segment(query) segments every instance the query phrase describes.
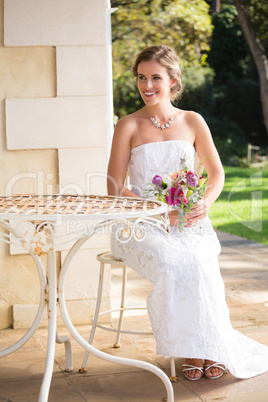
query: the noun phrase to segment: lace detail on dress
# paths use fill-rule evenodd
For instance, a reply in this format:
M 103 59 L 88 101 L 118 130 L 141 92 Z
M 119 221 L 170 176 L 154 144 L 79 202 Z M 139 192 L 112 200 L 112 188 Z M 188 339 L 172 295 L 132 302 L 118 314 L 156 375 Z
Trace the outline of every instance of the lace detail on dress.
M 218 256 L 220 252 L 220 244 L 209 220 L 207 217 L 202 224 L 194 227 L 186 228 L 181 233 L 177 227 L 171 227 L 170 233 L 166 234 L 147 225 L 145 239 L 141 242 L 136 242 L 133 238 L 126 244 L 118 243 L 112 233 L 111 238 L 111 248 L 115 257 L 123 260 L 132 268 L 154 284 L 153 289 L 147 301 L 148 311 L 157 346 L 157 353 L 166 356 L 208 359 L 220 362 L 226 365 L 232 374 L 239 378 L 248 378 L 262 373 L 268 370 L 268 348 L 244 336 L 232 328 L 226 303 L 224 285 L 220 273 L 218 262 Z M 155 174 L 164 174 L 173 172 L 179 168 L 181 158 L 185 158 L 188 168 L 193 169 L 195 150 L 189 143 L 182 141 L 168 141 L 148 144 L 132 149 L 129 167 L 132 190 L 139 195 L 143 196 L 143 190 Z
M 129 174 L 131 186 L 131 190 L 139 196 L 144 197 L 145 195 L 143 191 L 148 183 L 151 183 L 153 176 L 157 174 L 162 175 L 172 173 L 180 168 L 182 158 L 185 159 L 187 167 L 190 169 L 194 169 L 195 155 L 195 149 L 190 143 L 183 141 L 175 141 L 155 142 L 141 145 L 131 150 L 131 153 L 129 165 Z

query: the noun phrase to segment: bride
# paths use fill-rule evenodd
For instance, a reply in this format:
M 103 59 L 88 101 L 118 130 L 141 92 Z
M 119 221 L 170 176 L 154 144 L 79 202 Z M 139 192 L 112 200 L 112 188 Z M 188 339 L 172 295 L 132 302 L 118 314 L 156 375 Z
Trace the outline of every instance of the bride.
M 224 171 L 208 126 L 200 115 L 192 111 L 185 111 L 174 107 L 170 101 L 180 97 L 182 92 L 181 73 L 176 54 L 170 47 L 161 45 L 146 48 L 137 55 L 132 68 L 133 73 L 137 80 L 138 89 L 145 105 L 142 109 L 119 120 L 115 129 L 108 171 L 108 194 L 132 197 L 145 197 L 144 190 L 154 176 L 172 173 L 178 170 L 182 159 L 187 167 L 193 171 L 196 152 L 200 160 L 207 157 L 203 164 L 208 176 L 207 185 L 203 199 L 193 206 L 187 217 L 187 224 L 183 231 L 178 230 L 178 215 L 176 211 L 169 212 L 171 229 L 169 235 L 148 227 L 144 242 L 137 242 L 133 239 L 127 244 L 119 244 L 112 234 L 111 245 L 114 256 L 125 261 L 128 265 L 153 283 L 153 289 L 147 301 L 148 311 L 157 347 L 157 353 L 166 356 L 184 358 L 183 373 L 188 380 L 198 380 L 203 376 L 210 379 L 220 378 L 228 370 L 238 378 L 249 378 L 263 373 L 268 370 L 268 348 L 244 336 L 232 328 L 225 299 L 224 285 L 219 271 L 218 258 L 220 251 L 220 245 L 207 215 L 209 209 L 222 191 L 224 180 Z M 124 185 L 128 170 L 131 190 Z

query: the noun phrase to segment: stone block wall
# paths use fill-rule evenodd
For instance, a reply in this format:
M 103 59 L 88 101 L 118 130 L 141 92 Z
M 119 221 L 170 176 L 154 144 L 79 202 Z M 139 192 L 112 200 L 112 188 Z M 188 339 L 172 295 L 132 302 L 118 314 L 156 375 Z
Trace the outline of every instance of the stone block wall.
M 104 0 L 0 0 L 0 187 L 0 194 L 39 193 L 106 194 L 106 172 L 108 155 L 107 136 L 107 77 L 106 54 L 106 5 Z M 28 327 L 32 321 L 38 304 L 39 296 L 38 276 L 34 264 L 29 256 L 21 254 L 20 250 L 11 251 L 9 246 L 0 242 L 0 328 L 13 327 Z M 88 323 L 92 317 L 97 283 L 97 271 L 96 254 L 109 247 L 107 234 L 87 243 L 74 259 L 67 280 L 67 297 L 70 314 L 74 323 Z M 106 276 L 104 295 L 104 307 L 109 305 L 109 272 Z M 67 249 L 59 250 L 58 263 L 59 270 Z M 45 264 L 45 255 L 41 258 Z

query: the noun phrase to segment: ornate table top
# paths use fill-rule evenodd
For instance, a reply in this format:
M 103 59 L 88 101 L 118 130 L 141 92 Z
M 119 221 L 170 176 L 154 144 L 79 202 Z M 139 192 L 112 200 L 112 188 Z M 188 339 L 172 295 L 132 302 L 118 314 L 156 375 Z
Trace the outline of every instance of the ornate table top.
M 89 237 L 97 231 L 120 221 L 123 227 L 117 230 L 119 241 L 126 242 L 133 236 L 140 241 L 145 237 L 145 230 L 142 224 L 147 223 L 167 232 L 168 228 L 167 211 L 166 205 L 157 201 L 139 198 L 87 195 L 12 195 L 10 196 L 0 196 L 0 223 L 2 228 L 8 230 L 11 234 L 0 233 L 0 240 L 17 247 L 21 245 L 24 250 L 32 249 L 37 256 L 51 249 L 52 238 L 57 247 L 85 236 Z M 156 215 L 162 218 L 155 219 Z
M 81 195 L 13 195 L 9 196 L 0 196 L 0 219 L 12 219 L 15 217 L 29 218 L 33 220 L 43 218 L 52 221 L 59 215 L 64 218 L 71 217 L 81 219 L 85 218 L 90 219 L 103 219 L 105 215 L 110 214 L 115 218 L 126 217 L 150 216 L 164 213 L 166 209 L 164 205 L 157 201 L 147 200 L 140 198 L 117 197 L 111 196 Z

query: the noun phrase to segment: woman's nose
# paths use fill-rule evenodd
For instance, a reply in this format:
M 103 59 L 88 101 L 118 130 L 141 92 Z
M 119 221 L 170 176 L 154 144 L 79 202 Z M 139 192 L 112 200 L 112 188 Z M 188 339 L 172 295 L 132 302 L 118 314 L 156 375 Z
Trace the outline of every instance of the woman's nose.
M 151 80 L 149 78 L 147 81 L 146 79 L 145 85 L 147 89 L 150 89 L 153 85 Z

